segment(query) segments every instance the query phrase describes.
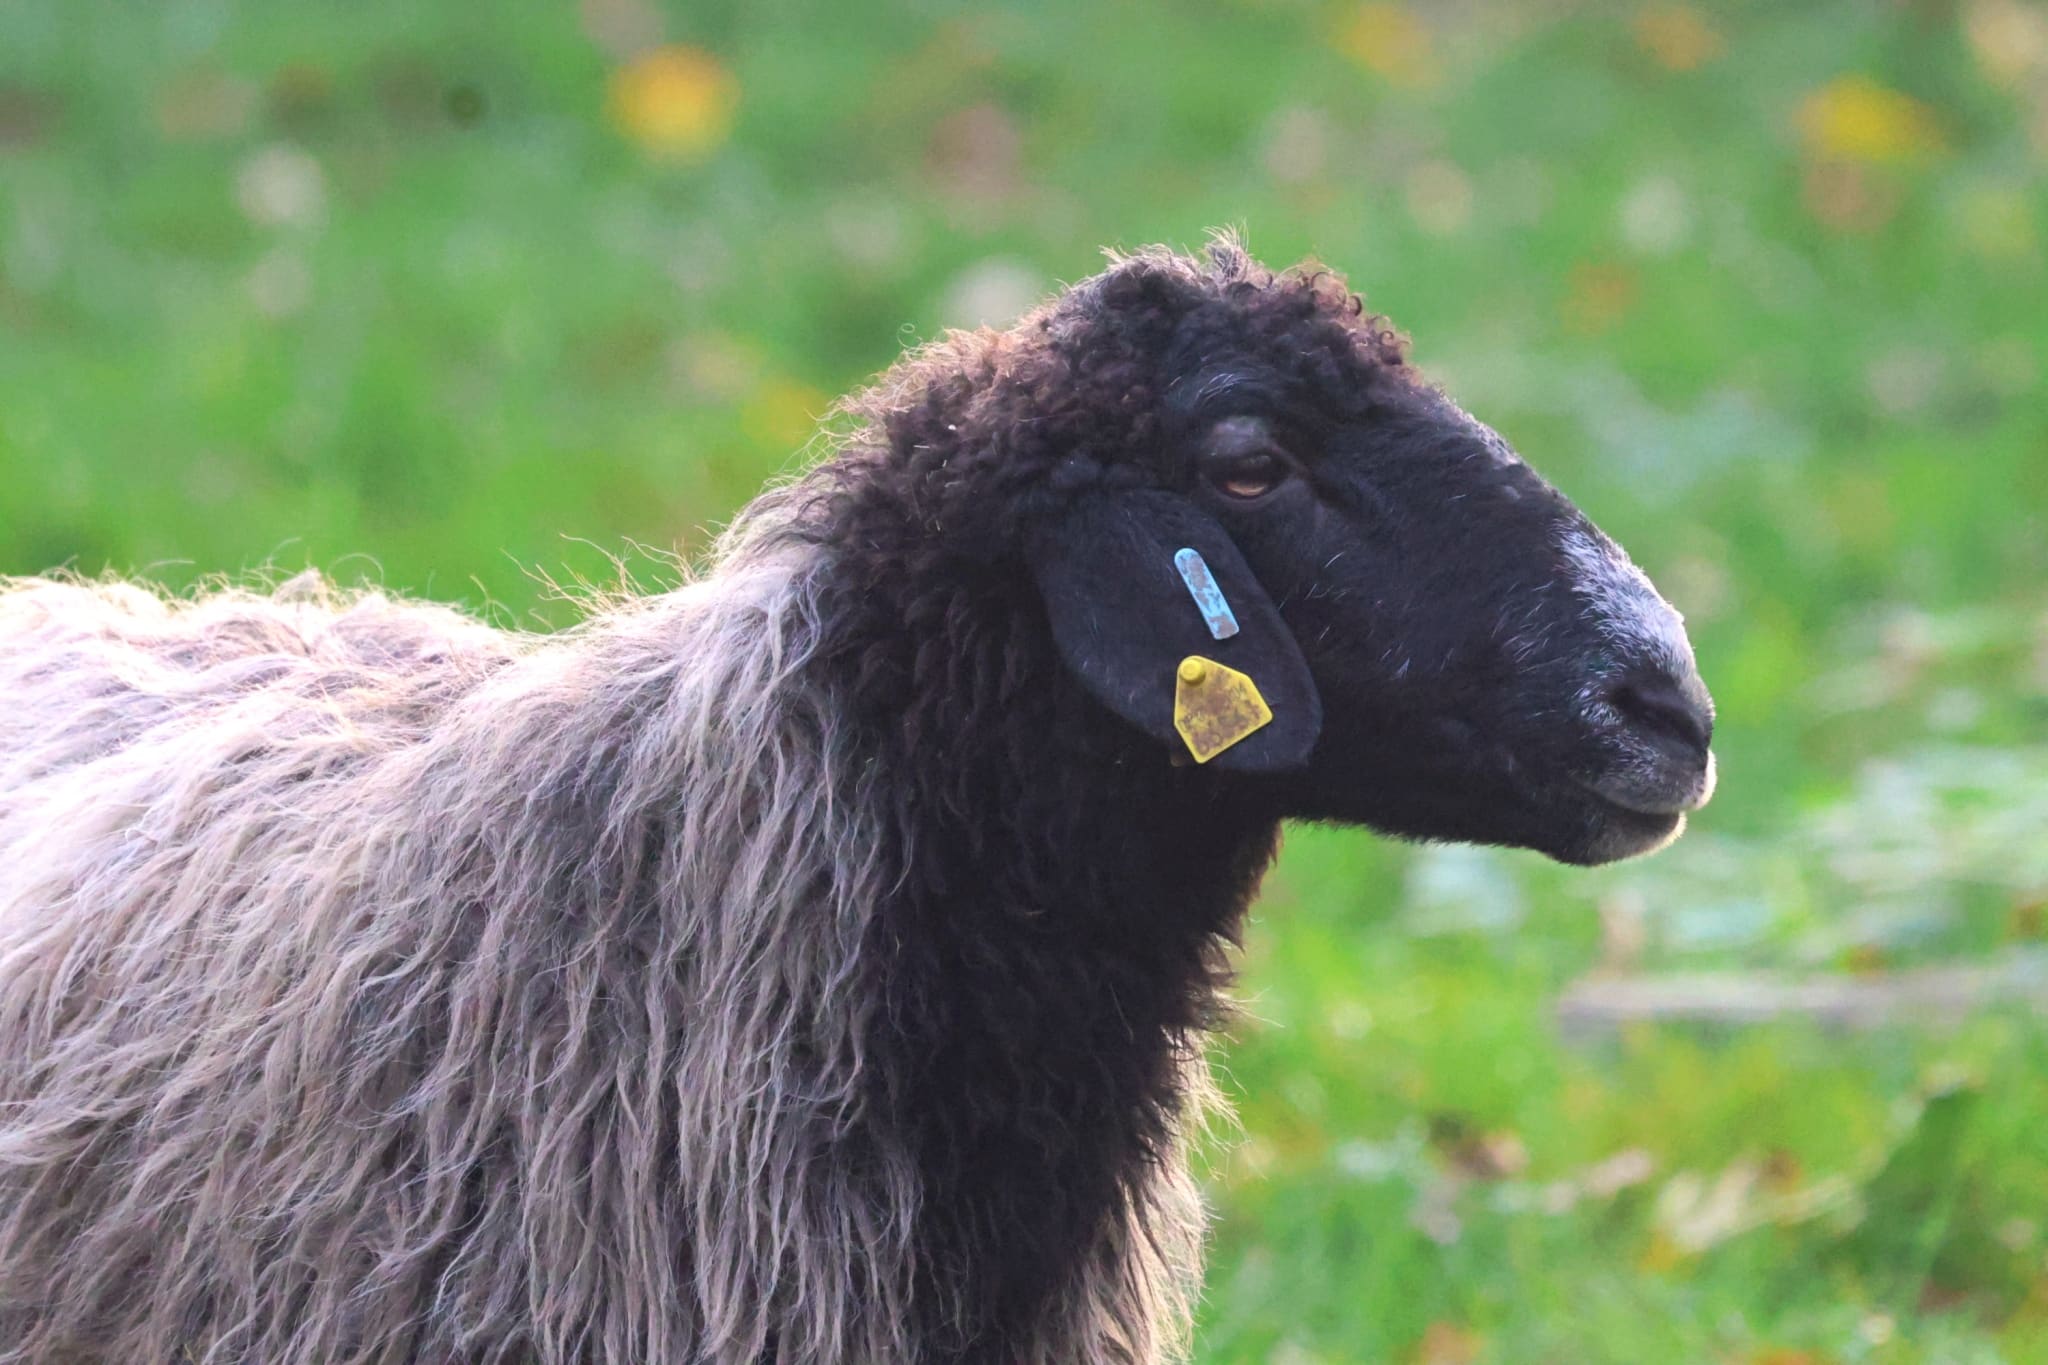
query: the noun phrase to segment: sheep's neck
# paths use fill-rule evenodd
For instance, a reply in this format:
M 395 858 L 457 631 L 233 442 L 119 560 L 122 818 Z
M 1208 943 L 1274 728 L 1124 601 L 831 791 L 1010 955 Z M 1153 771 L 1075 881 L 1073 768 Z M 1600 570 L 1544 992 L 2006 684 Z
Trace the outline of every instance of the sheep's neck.
M 889 1039 L 877 1052 L 896 1063 L 883 1081 L 925 1181 L 922 1241 L 933 1280 L 921 1302 L 969 1306 L 971 1340 L 1015 1342 L 1057 1313 L 1059 1294 L 1076 1292 L 1075 1271 L 1102 1254 L 1132 1196 L 1176 1150 L 1193 1048 L 1216 1017 L 1227 948 L 1276 842 L 1276 821 L 1205 773 L 1172 766 L 1168 756 L 1061 682 L 993 706 L 936 705 L 898 718 L 905 804 L 917 814 L 902 893 L 876 921 L 887 981 Z M 1059 665 L 1047 655 L 1032 665 L 1057 678 Z

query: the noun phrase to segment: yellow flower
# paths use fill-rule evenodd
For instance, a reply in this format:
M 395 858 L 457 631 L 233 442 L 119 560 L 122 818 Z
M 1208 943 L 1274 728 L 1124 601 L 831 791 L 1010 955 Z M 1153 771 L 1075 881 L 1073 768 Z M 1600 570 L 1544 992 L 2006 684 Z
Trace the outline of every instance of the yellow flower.
M 1942 141 L 1934 114 L 1925 104 L 1860 74 L 1846 74 L 1808 95 L 1797 112 L 1797 127 L 1808 152 L 1817 158 L 1872 163 L 1894 163 L 1914 160 L 1939 149 Z
M 1348 22 L 1339 29 L 1334 42 L 1340 51 L 1360 65 L 1395 84 L 1416 87 L 1435 85 L 1440 76 L 1434 53 L 1431 31 L 1412 10 L 1394 3 L 1368 3 L 1360 6 Z
M 687 161 L 702 159 L 722 143 L 729 134 L 739 94 L 738 81 L 710 54 L 693 46 L 671 45 L 648 51 L 614 72 L 609 83 L 609 110 L 612 121 L 626 136 L 656 155 Z
M 1724 43 L 1720 36 L 1697 11 L 1683 5 L 1667 4 L 1646 8 L 1637 14 L 1632 25 L 1634 36 L 1639 47 L 1659 64 L 1670 70 L 1682 72 L 1694 70 L 1722 54 Z
M 1484 1338 L 1468 1328 L 1443 1319 L 1430 1324 L 1408 1359 L 1415 1365 L 1472 1365 L 1484 1351 Z

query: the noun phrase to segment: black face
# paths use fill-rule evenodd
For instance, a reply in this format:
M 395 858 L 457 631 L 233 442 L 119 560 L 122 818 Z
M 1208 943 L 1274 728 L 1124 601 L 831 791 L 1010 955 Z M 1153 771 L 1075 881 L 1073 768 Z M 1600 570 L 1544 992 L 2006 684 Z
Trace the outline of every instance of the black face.
M 1294 815 L 1361 822 L 1406 835 L 1525 845 L 1568 861 L 1599 862 L 1661 847 L 1712 792 L 1711 707 L 1677 617 L 1621 552 L 1491 432 L 1433 393 L 1418 389 L 1360 419 L 1222 403 L 1223 412 L 1188 411 L 1177 425 L 1192 497 L 1225 528 L 1299 643 L 1322 702 L 1323 730 L 1303 772 L 1275 777 Z
M 1210 306 L 1181 322 L 1145 488 L 1099 496 L 1039 540 L 1035 560 L 1062 652 L 1100 698 L 1177 750 L 1183 742 L 1171 725 L 1175 661 L 1192 653 L 1250 675 L 1269 701 L 1274 721 L 1208 762 L 1268 788 L 1288 815 L 1362 823 L 1405 836 L 1527 846 L 1569 862 L 1598 863 L 1662 847 L 1712 793 L 1711 708 L 1678 617 L 1621 551 L 1494 434 L 1400 364 L 1376 364 L 1332 343 L 1339 361 L 1302 372 L 1295 346 L 1234 338 L 1226 306 Z M 1170 562 L 1181 546 L 1201 552 L 1243 626 L 1233 638 L 1213 639 Z

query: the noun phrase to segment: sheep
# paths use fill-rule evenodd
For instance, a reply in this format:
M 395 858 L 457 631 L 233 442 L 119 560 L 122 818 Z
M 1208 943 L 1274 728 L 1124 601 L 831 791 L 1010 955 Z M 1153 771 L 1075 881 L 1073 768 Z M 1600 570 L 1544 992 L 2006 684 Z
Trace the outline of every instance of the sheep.
M 1267 270 L 1225 237 L 1194 258 L 1155 248 L 1120 257 L 1003 332 L 949 333 L 846 402 L 836 453 L 742 511 L 699 576 L 670 591 L 607 602 L 555 637 L 502 632 L 451 610 L 298 578 L 274 593 L 222 590 L 177 600 L 119 581 L 15 580 L 0 603 L 0 1363 L 803 1362 L 1139 1365 L 1184 1355 L 1204 1229 L 1187 1149 L 1217 1106 L 1202 1048 L 1225 1017 L 1231 949 L 1285 818 L 1360 823 L 1399 837 L 1519 844 L 1577 864 L 1630 856 L 1667 843 L 1712 790 L 1711 709 L 1678 618 L 1621 551 L 1521 459 L 1416 372 L 1399 337 L 1324 269 Z

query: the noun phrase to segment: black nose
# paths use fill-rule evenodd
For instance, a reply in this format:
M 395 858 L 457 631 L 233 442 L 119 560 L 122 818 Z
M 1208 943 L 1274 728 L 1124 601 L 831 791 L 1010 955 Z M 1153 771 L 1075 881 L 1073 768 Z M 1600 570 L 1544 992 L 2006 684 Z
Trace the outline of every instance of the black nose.
M 1606 699 L 1631 727 L 1646 736 L 1659 736 L 1676 741 L 1703 757 L 1711 745 L 1714 717 L 1711 703 L 1696 676 L 1678 680 L 1662 670 L 1633 672 L 1611 686 Z

